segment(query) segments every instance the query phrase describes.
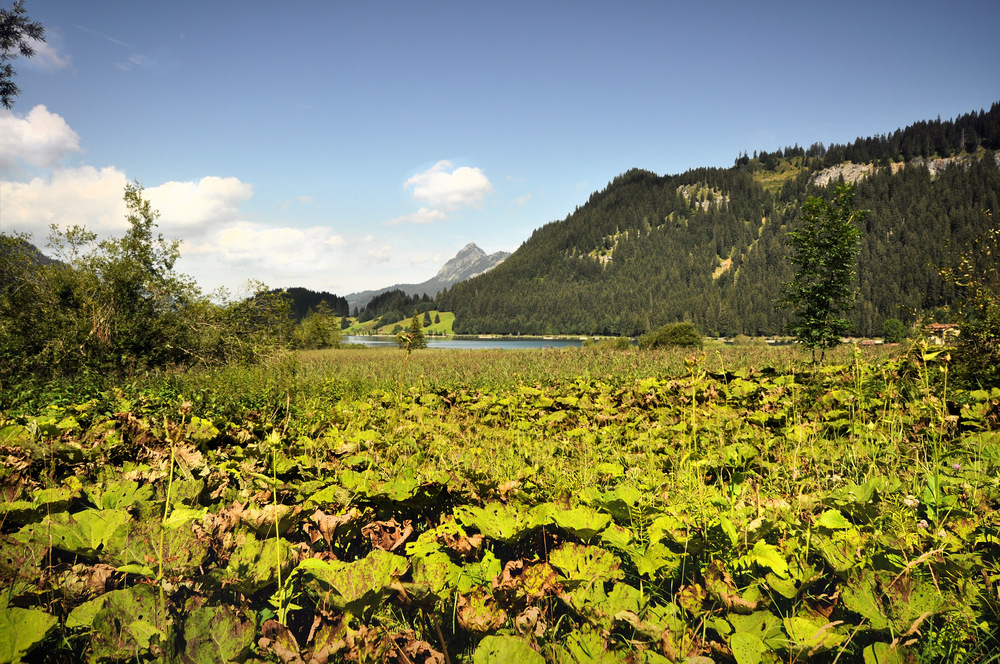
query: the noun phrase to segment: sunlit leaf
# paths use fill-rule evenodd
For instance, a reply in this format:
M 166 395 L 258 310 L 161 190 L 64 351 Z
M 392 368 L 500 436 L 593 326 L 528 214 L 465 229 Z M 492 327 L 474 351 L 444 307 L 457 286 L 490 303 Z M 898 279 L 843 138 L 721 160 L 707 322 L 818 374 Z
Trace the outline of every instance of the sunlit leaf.
M 407 558 L 376 548 L 368 556 L 354 562 L 332 561 L 309 559 L 301 561 L 295 571 L 297 575 L 318 582 L 318 594 L 324 602 L 338 609 L 358 615 L 365 609 L 382 601 L 391 591 L 391 585 L 410 567 Z
M 568 582 L 575 585 L 623 578 L 623 573 L 615 556 L 605 549 L 595 546 L 581 545 L 568 542 L 550 553 L 549 563 L 557 569 Z
M 484 637 L 473 654 L 473 664 L 544 664 L 545 659 L 528 644 L 520 638 L 512 636 L 497 636 L 492 635 Z
M 0 663 L 8 663 L 15 664 L 21 662 L 23 657 L 44 640 L 57 626 L 58 620 L 55 616 L 37 609 L 29 609 L 14 607 L 0 608 Z

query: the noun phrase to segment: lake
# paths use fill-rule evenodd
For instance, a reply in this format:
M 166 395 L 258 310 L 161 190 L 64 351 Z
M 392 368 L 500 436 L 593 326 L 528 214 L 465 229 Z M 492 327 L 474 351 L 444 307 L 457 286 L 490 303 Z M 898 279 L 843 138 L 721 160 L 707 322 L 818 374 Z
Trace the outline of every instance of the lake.
M 427 336 L 428 348 L 435 349 L 526 349 L 580 347 L 583 343 L 581 339 L 551 339 L 536 337 L 513 338 L 509 337 L 457 337 L 439 338 Z M 387 336 L 357 336 L 349 335 L 344 338 L 347 343 L 359 344 L 374 347 L 392 347 L 396 346 L 395 338 Z

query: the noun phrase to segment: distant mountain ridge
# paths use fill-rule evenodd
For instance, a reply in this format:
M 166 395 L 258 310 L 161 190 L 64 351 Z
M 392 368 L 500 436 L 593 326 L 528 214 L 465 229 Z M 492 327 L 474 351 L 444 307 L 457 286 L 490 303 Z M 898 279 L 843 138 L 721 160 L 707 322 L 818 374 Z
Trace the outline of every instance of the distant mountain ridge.
M 929 317 L 946 316 L 956 293 L 941 277 L 939 270 L 955 264 L 961 251 L 994 223 L 984 210 L 1000 210 L 1000 104 L 950 120 L 921 121 L 896 131 L 843 144 L 786 147 L 774 152 L 742 153 L 731 168 L 694 168 L 678 175 L 661 175 L 637 168 L 622 173 L 564 219 L 542 225 L 499 268 L 452 286 L 436 300 L 437 309 L 455 313 L 454 331 L 459 334 L 568 334 L 637 336 L 667 323 L 687 321 L 712 336 L 781 334 L 795 314 L 775 304 L 793 273 L 786 233 L 800 227 L 803 203 L 812 196 L 831 198 L 839 181 L 856 183 L 855 209 L 867 210 L 856 271 L 857 304 L 847 316 L 858 336 L 877 336 L 885 321 L 896 318 L 907 324 Z
M 409 296 L 421 296 L 425 294 L 434 297 L 441 291 L 458 283 L 486 273 L 501 263 L 509 256 L 510 252 L 500 251 L 488 254 L 474 243 L 469 243 L 452 258 L 446 262 L 433 278 L 418 284 L 398 284 L 378 289 L 353 293 L 345 296 L 352 313 L 355 308 L 363 308 L 376 296 L 392 290 L 400 290 Z

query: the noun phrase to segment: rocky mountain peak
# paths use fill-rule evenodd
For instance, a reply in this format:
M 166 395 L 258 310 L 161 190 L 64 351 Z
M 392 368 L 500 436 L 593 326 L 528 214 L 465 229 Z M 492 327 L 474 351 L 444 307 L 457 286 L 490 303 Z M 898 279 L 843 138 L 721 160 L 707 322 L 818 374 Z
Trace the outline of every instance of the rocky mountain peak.
M 464 246 L 452 259 L 447 261 L 437 273 L 436 278 L 445 281 L 456 281 L 461 279 L 468 278 L 465 274 L 479 261 L 487 256 L 485 252 L 474 243 L 470 243 Z

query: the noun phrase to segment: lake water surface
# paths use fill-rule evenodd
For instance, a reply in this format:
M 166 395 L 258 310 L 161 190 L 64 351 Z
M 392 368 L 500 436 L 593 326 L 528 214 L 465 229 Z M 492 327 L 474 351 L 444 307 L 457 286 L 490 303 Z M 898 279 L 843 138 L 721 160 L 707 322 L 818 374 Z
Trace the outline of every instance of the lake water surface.
M 507 337 L 485 338 L 443 338 L 427 337 L 428 348 L 447 349 L 527 349 L 550 348 L 578 347 L 582 345 L 582 339 L 549 339 L 537 337 L 513 338 Z M 396 346 L 395 338 L 386 336 L 351 336 L 346 336 L 345 342 L 375 347 L 392 347 Z

